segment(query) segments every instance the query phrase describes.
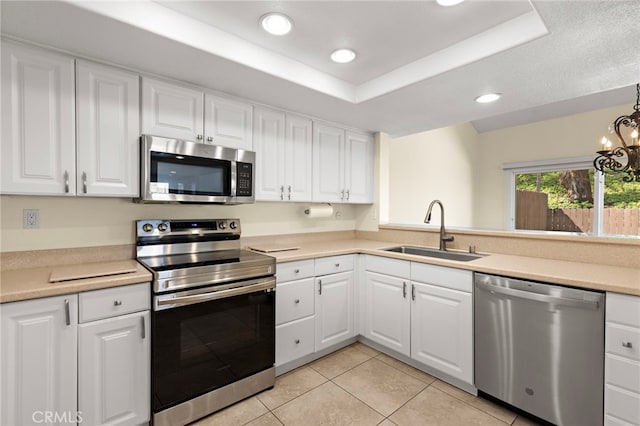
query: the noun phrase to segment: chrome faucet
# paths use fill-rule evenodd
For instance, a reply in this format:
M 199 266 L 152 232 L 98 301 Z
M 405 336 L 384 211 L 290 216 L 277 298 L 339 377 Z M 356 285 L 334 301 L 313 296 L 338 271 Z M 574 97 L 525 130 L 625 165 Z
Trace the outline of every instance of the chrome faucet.
M 444 216 L 444 208 L 442 202 L 439 200 L 433 200 L 430 204 L 427 211 L 424 221 L 424 223 L 429 224 L 431 219 L 431 215 L 434 204 L 438 204 L 440 207 L 441 213 L 440 234 L 440 238 L 439 249 L 446 252 L 446 242 L 450 242 L 454 240 L 454 236 L 446 235 L 445 231 Z

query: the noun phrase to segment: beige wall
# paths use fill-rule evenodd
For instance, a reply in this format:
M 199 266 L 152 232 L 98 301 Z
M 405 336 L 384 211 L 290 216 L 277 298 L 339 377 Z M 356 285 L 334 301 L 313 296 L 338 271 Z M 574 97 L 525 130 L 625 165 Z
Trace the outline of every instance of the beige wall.
M 469 123 L 393 139 L 385 135 L 385 142 L 388 154 L 388 206 L 383 208 L 388 210 L 388 216 L 381 212 L 381 216 L 388 218 L 388 223 L 402 223 L 419 224 L 423 222 L 428 204 L 435 199 L 441 200 L 446 208 L 445 222 L 447 226 L 473 226 L 474 186 L 474 167 L 477 157 L 477 133 Z M 436 207 L 435 214 L 432 218 L 432 224 L 440 224 L 440 212 Z
M 334 205 L 339 217 L 312 219 L 304 218 L 303 209 L 310 204 L 296 203 L 261 203 L 233 206 L 203 205 L 169 205 L 135 204 L 130 199 L 112 198 L 1 196 L 1 223 L 0 248 L 1 252 L 76 247 L 128 244 L 134 244 L 134 220 L 148 218 L 178 219 L 236 217 L 241 219 L 243 236 L 251 236 L 290 233 L 354 230 L 363 206 L 345 205 Z M 40 209 L 40 229 L 22 230 L 22 209 Z

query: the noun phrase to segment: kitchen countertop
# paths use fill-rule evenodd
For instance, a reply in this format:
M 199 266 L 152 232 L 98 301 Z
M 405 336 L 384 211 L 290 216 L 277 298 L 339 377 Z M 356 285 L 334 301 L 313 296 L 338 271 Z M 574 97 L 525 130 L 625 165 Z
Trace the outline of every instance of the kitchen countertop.
M 464 262 L 390 252 L 380 249 L 402 245 L 398 243 L 357 239 L 314 242 L 306 244 L 295 244 L 301 248 L 295 250 L 269 253 L 278 263 L 337 255 L 360 253 L 444 266 L 485 273 L 494 274 L 590 289 L 623 293 L 640 296 L 640 269 L 547 259 L 531 257 L 500 254 L 493 254 L 468 262 Z
M 152 278 L 151 273 L 133 259 L 107 262 L 84 263 L 77 266 L 79 276 L 91 276 L 95 270 L 96 277 L 74 279 L 53 283 L 49 282 L 51 275 L 59 271 L 64 271 L 64 276 L 71 267 L 67 265 L 58 267 L 54 266 L 0 271 L 0 303 L 18 301 L 80 292 L 139 283 L 150 282 Z M 133 272 L 110 275 L 101 275 L 109 270 L 118 271 L 133 270 Z
M 294 245 L 300 248 L 294 250 L 273 252 L 267 254 L 274 257 L 278 263 L 330 256 L 361 253 L 494 274 L 590 289 L 622 293 L 640 296 L 640 269 L 547 259 L 541 258 L 500 254 L 493 254 L 468 262 L 463 262 L 383 251 L 381 249 L 401 245 L 399 243 L 361 239 L 340 239 L 332 241 L 299 242 Z M 90 276 L 93 269 L 99 274 L 106 269 L 121 270 L 135 270 L 135 272 L 79 279 L 54 283 L 49 282 L 51 273 L 62 268 L 69 270 L 69 265 L 0 271 L 0 303 L 10 302 L 93 290 L 152 281 L 152 274 L 134 260 L 123 260 L 109 262 L 84 263 L 77 266 L 84 276 Z

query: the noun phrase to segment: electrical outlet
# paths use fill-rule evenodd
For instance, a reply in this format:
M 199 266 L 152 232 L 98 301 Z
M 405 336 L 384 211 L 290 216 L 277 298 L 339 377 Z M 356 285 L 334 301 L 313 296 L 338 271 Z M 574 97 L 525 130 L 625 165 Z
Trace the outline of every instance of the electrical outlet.
M 38 229 L 40 226 L 40 216 L 39 209 L 23 209 L 23 229 Z

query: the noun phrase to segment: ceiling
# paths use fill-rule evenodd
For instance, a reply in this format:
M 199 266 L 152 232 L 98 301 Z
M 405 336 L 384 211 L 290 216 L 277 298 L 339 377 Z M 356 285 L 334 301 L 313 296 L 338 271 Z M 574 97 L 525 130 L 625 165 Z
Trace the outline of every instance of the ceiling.
M 79 55 L 189 82 L 255 101 L 363 129 L 399 136 L 470 121 L 481 132 L 600 108 L 634 102 L 635 85 L 640 79 L 640 52 L 635 45 L 640 19 L 639 1 L 530 1 L 526 0 L 496 1 L 469 0 L 447 9 L 431 1 L 112 1 L 5 1 L 1 3 L 2 34 L 53 47 Z M 291 16 L 295 26 L 289 35 L 279 37 L 265 34 L 259 26 L 259 17 L 275 10 Z M 357 60 L 348 64 L 332 64 L 328 55 L 338 47 L 350 47 L 358 53 Z M 473 99 L 485 92 L 502 92 L 503 98 L 494 104 L 479 105 Z

